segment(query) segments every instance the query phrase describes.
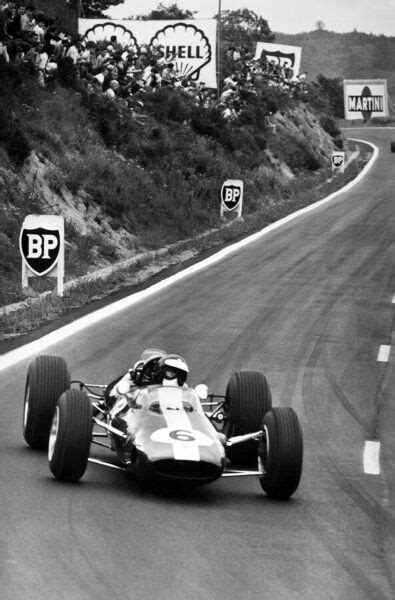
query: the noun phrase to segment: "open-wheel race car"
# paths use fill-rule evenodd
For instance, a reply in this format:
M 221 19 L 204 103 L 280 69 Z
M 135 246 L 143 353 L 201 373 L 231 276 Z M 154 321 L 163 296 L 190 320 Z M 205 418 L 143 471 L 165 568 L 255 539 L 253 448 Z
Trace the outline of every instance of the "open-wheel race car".
M 202 384 L 193 389 L 185 384 L 176 387 L 160 384 L 132 386 L 121 378 L 110 385 L 84 383 L 71 380 L 66 362 L 61 356 L 38 356 L 29 365 L 25 390 L 23 418 L 23 436 L 32 449 L 48 449 L 49 468 L 56 479 L 67 481 L 77 481 L 82 477 L 89 461 L 110 467 L 132 472 L 143 477 L 165 482 L 199 485 L 213 482 L 221 477 L 256 476 L 267 496 L 280 499 L 289 498 L 297 488 L 301 477 L 303 453 L 302 429 L 295 411 L 289 407 L 272 407 L 271 392 L 265 376 L 257 371 L 238 371 L 231 376 L 224 395 L 209 393 L 207 387 Z M 115 452 L 117 460 L 104 460 L 90 456 L 91 443 Z M 139 383 L 144 381 L 144 373 L 140 374 Z

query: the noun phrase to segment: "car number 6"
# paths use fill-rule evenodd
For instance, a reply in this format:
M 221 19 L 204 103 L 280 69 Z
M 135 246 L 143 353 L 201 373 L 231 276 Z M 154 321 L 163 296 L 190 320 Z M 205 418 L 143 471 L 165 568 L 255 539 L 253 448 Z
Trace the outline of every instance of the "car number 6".
M 196 438 L 189 432 L 185 430 L 174 430 L 168 433 L 170 438 L 178 441 L 189 442 L 196 441 Z

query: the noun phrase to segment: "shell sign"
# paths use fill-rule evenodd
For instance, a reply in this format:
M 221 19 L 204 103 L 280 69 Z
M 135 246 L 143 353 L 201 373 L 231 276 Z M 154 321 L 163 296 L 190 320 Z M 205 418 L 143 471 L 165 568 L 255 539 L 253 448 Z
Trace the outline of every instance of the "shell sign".
M 388 116 L 387 80 L 344 80 L 343 84 L 344 88 L 344 98 L 345 120 L 353 120 L 362 119 L 367 122 L 372 117 L 384 117 Z
M 86 39 L 99 43 L 105 41 L 109 42 L 112 36 L 116 36 L 117 42 L 126 48 L 131 46 L 134 51 L 138 53 L 140 45 L 148 45 L 156 49 L 162 58 L 172 61 L 178 74 L 196 80 L 204 82 L 206 87 L 217 88 L 216 73 L 216 28 L 217 24 L 215 19 L 202 19 L 179 21 L 138 21 L 130 20 L 104 21 L 96 19 L 79 19 L 79 32 Z

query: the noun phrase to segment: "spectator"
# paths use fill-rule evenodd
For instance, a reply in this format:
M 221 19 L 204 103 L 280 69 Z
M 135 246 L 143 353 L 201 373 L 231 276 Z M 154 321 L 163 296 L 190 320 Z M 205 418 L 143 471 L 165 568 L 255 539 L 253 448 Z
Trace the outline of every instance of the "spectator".
M 77 63 L 78 59 L 80 58 L 82 47 L 80 43 L 76 41 L 74 41 L 70 46 L 66 52 L 66 56 L 71 58 L 74 63 Z
M 35 24 L 35 20 L 33 15 L 34 11 L 34 6 L 27 6 L 25 10 L 22 12 L 20 22 L 20 29 L 23 37 L 29 37 L 29 34 L 34 31 Z
M 105 96 L 111 100 L 114 100 L 119 90 L 119 82 L 116 80 L 111 80 L 109 86 L 105 92 Z

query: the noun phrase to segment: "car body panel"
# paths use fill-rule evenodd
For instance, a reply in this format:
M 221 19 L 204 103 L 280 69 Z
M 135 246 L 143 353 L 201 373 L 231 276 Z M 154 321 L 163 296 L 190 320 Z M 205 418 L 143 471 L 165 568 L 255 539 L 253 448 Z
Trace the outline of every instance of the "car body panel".
M 135 393 L 131 407 L 126 409 L 123 415 L 115 418 L 112 424 L 117 424 L 120 420 L 127 435 L 126 443 L 121 445 L 119 440 L 114 439 L 118 454 L 131 470 L 139 474 L 154 475 L 163 479 L 175 479 L 205 483 L 213 481 L 223 474 L 226 463 L 224 440 L 210 422 L 205 414 L 195 391 L 191 388 L 156 385 L 144 388 Z

